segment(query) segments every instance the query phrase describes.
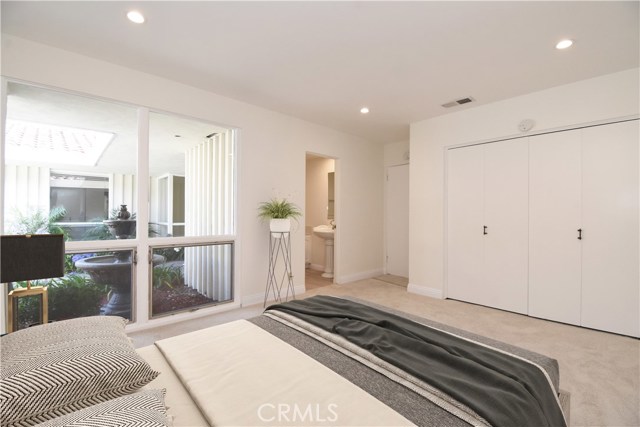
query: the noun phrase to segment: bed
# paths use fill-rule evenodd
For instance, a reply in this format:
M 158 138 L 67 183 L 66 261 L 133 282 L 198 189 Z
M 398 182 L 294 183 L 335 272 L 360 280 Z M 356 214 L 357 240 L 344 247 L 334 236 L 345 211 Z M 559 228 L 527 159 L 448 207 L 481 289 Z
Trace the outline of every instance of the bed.
M 259 317 L 233 322 L 160 341 L 137 351 L 161 374 L 146 388 L 167 388 L 166 400 L 176 426 L 240 425 L 427 425 L 450 426 L 486 425 L 568 425 L 569 398 L 567 394 L 559 390 L 558 363 L 551 358 L 428 320 L 353 299 L 320 296 L 270 307 Z M 436 356 L 425 362 L 420 360 L 425 352 L 435 352 Z M 492 365 L 474 373 L 473 365 Z M 487 373 L 487 369 L 499 371 L 498 375 Z M 411 351 L 397 351 L 406 347 Z
M 151 346 L 135 350 L 125 333 L 125 319 L 112 316 L 99 316 L 56 322 L 15 332 L 1 338 L 0 395 L 0 427 L 40 425 L 44 427 L 100 425 L 165 426 L 270 426 L 274 425 L 401 426 L 485 426 L 568 425 L 569 395 L 560 391 L 558 364 L 551 358 L 438 323 L 351 298 L 318 296 L 271 306 L 261 316 L 220 325 L 156 342 Z

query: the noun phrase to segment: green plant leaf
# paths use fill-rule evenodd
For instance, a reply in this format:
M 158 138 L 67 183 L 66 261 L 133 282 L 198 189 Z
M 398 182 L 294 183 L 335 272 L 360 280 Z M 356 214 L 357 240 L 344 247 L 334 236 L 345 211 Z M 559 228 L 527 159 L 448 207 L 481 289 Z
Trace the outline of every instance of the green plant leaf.
M 296 205 L 284 199 L 278 199 L 274 198 L 267 202 L 260 203 L 258 209 L 258 217 L 264 220 L 277 219 L 284 219 L 289 218 L 296 219 L 302 215 L 302 213 Z

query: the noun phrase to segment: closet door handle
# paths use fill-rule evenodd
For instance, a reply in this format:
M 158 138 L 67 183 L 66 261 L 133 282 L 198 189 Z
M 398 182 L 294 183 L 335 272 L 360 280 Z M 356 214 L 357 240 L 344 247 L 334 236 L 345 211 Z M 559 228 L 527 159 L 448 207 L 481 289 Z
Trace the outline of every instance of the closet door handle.
M 483 235 L 487 235 L 488 234 L 487 230 L 488 228 L 487 226 L 483 226 Z
M 578 235 L 577 239 L 580 240 L 582 240 L 582 230 L 581 228 L 576 231 L 578 231 Z

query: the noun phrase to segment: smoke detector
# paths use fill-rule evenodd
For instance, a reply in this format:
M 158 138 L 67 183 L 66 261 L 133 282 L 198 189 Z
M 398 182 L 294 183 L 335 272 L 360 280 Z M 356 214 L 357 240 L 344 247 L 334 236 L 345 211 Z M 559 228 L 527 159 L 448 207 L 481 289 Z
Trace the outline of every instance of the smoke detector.
M 463 98 L 442 104 L 442 107 L 449 108 L 473 102 L 475 101 L 475 99 L 471 97 L 466 97 L 464 98 Z
M 518 123 L 518 130 L 521 132 L 527 132 L 531 130 L 535 125 L 535 121 L 531 119 L 525 119 Z

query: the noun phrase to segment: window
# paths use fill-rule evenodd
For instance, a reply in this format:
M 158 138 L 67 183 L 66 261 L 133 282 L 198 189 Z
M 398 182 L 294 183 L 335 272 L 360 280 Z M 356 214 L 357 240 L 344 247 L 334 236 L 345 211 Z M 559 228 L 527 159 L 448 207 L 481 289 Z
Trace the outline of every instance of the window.
M 232 301 L 232 275 L 233 243 L 218 243 L 214 245 L 153 247 L 153 259 L 158 261 L 154 266 L 152 272 L 152 285 L 151 316 L 155 317 L 200 307 Z
M 151 237 L 205 236 L 210 235 L 220 236 L 234 234 L 235 180 L 235 164 L 234 160 L 235 138 L 233 130 L 223 128 L 207 123 L 166 114 L 151 112 L 149 118 L 150 148 L 149 153 L 150 185 L 150 216 L 149 229 L 155 231 Z
M 7 123 L 3 140 L 6 152 L 3 182 L 4 190 L 4 232 L 8 234 L 61 233 L 66 234 L 67 266 L 65 277 L 50 280 L 49 314 L 51 320 L 90 315 L 120 315 L 138 322 L 153 317 L 233 301 L 233 265 L 235 230 L 235 131 L 201 121 L 14 82 L 7 84 Z M 137 314 L 136 298 L 149 299 L 149 313 Z M 148 127 L 149 141 L 138 141 L 138 127 Z M 146 263 L 135 262 L 138 256 L 145 260 L 151 254 L 148 277 L 144 278 Z M 138 176 L 138 164 L 148 167 L 150 176 Z M 148 209 L 139 210 L 139 200 L 148 200 Z M 139 150 L 139 144 L 149 143 L 149 150 Z
M 232 243 L 225 243 L 234 232 L 235 183 L 234 174 L 234 152 L 235 144 L 233 131 L 207 123 L 166 114 L 151 112 L 149 116 L 150 151 L 149 158 L 150 182 L 150 202 L 149 229 L 151 238 L 166 238 L 171 246 L 156 246 L 152 240 L 154 260 L 158 256 L 165 259 L 152 270 L 151 297 L 151 317 L 231 301 L 232 297 Z M 203 236 L 217 236 L 215 245 L 184 245 L 184 239 L 198 238 Z
M 65 276 L 60 278 L 32 281 L 33 286 L 48 286 L 48 317 L 50 321 L 56 321 L 79 317 L 102 315 L 116 315 L 132 320 L 132 297 L 133 272 L 131 260 L 134 256 L 133 250 L 104 251 L 70 253 L 65 254 Z M 36 323 L 39 319 L 39 301 L 34 298 L 19 298 L 17 310 L 18 320 L 17 329 L 23 329 Z M 10 283 L 10 290 L 26 287 L 26 282 Z
M 133 213 L 137 208 L 136 176 L 137 162 L 137 112 L 135 108 L 76 95 L 10 82 L 7 95 L 7 126 L 5 130 L 6 157 L 4 182 L 5 194 L 4 231 L 11 233 L 28 233 L 60 231 L 65 233 L 70 241 L 87 240 L 115 240 L 101 222 L 114 216 L 114 211 L 125 203 Z

